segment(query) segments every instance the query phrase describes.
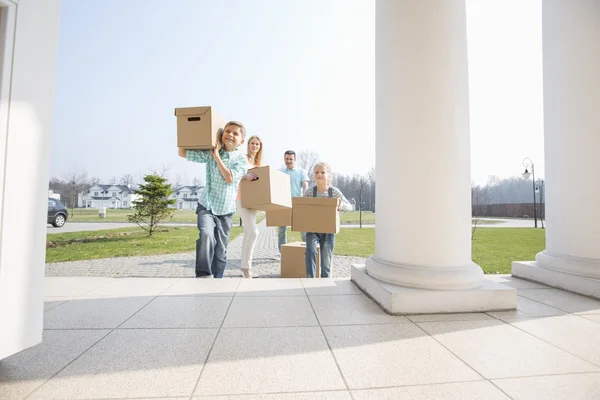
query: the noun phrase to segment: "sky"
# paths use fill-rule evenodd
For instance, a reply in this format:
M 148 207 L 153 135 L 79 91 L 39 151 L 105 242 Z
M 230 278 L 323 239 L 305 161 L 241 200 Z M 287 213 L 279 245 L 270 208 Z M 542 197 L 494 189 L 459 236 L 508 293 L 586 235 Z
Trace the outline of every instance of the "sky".
M 282 166 L 284 150 L 315 151 L 339 174 L 367 173 L 375 164 L 375 0 L 170 0 L 62 0 L 60 20 L 51 157 L 51 177 L 63 177 L 76 171 L 105 181 L 131 174 L 139 181 L 144 174 L 168 168 L 169 179 L 186 184 L 203 175 L 203 167 L 177 156 L 174 108 L 210 105 L 226 119 L 243 121 L 250 135 L 259 135 L 263 141 L 266 164 Z M 472 180 L 483 185 L 491 174 L 502 178 L 521 174 L 523 157 L 534 159 L 537 176 L 543 177 L 543 131 L 541 41 L 541 0 L 467 0 L 472 172 Z

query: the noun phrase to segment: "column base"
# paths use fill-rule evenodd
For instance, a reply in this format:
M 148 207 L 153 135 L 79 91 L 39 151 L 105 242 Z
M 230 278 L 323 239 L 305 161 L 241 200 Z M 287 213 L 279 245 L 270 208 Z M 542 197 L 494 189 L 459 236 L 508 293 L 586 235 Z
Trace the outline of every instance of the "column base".
M 482 269 L 476 264 L 471 261 L 465 265 L 459 268 L 448 269 L 413 265 L 391 264 L 371 256 L 366 261 L 366 268 L 369 275 L 380 281 L 389 283 L 398 286 L 429 290 L 467 290 L 476 288 L 481 285 L 484 275 Z
M 456 290 L 434 290 L 410 288 L 398 286 L 378 280 L 367 274 L 365 265 L 352 265 L 351 278 L 353 282 L 385 311 L 390 314 L 424 314 L 496 311 L 516 309 L 516 302 L 517 298 L 516 289 L 506 286 L 485 278 L 480 286 L 474 289 Z
M 512 275 L 516 277 L 536 282 L 553 287 L 558 288 L 588 296 L 600 299 L 600 279 L 598 279 L 565 273 L 541 267 L 536 261 L 516 261 L 512 263 Z

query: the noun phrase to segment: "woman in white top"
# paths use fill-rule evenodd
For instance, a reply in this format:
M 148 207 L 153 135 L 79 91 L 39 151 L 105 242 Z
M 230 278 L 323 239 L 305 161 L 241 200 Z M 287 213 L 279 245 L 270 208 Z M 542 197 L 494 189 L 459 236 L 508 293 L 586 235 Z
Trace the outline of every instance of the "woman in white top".
M 241 192 L 238 188 L 238 196 L 236 200 L 237 212 L 241 219 L 244 227 L 241 260 L 241 270 L 244 278 L 252 278 L 251 268 L 254 249 L 259 233 L 256 222 L 256 218 L 257 210 L 242 208 L 241 203 Z M 261 166 L 262 160 L 262 152 L 263 148 L 261 139 L 257 136 L 251 136 L 248 141 L 247 149 L 248 169 Z

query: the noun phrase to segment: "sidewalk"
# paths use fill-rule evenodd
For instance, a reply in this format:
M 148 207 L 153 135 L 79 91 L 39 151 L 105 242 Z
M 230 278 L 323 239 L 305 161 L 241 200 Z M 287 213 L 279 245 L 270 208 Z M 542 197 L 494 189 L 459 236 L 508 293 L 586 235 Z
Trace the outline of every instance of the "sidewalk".
M 67 262 L 46 264 L 46 276 L 86 276 L 109 277 L 194 277 L 195 252 L 171 254 L 150 256 L 125 257 Z M 252 270 L 254 275 L 263 278 L 274 278 L 280 276 L 280 262 L 272 259 L 277 253 L 277 228 L 266 227 L 264 219 L 258 225 L 260 233 L 255 250 Z M 225 273 L 226 277 L 241 277 L 240 263 L 241 249 L 243 234 L 241 234 L 228 244 L 228 261 Z M 356 257 L 334 256 L 333 265 L 333 277 L 339 277 L 350 278 L 351 265 L 365 262 L 364 258 Z

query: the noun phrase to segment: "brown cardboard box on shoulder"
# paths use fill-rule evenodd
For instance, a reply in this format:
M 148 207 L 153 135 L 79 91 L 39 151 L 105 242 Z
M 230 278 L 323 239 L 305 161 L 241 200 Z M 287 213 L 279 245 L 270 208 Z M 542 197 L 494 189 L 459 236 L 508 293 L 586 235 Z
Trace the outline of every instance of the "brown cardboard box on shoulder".
M 177 119 L 177 147 L 187 149 L 213 149 L 219 134 L 226 122 L 221 116 L 216 113 L 212 107 L 207 106 L 197 107 L 175 108 L 175 115 Z
M 292 225 L 292 208 L 287 208 L 289 209 L 271 210 L 266 211 L 266 227 L 286 227 Z
M 288 209 L 292 208 L 291 197 L 290 176 L 271 166 L 263 166 L 249 169 L 248 171 L 257 175 L 258 179 L 254 181 L 242 180 L 240 185 L 241 195 L 242 208 L 255 209 L 264 211 Z
M 292 242 L 281 246 L 281 278 L 306 278 L 306 265 L 305 258 L 306 246 L 305 242 Z M 320 277 L 320 248 L 317 246 L 316 267 L 316 278 Z
M 292 231 L 301 232 L 328 233 L 339 233 L 340 225 L 339 213 L 337 209 L 338 198 L 308 197 L 294 197 L 292 200 Z

